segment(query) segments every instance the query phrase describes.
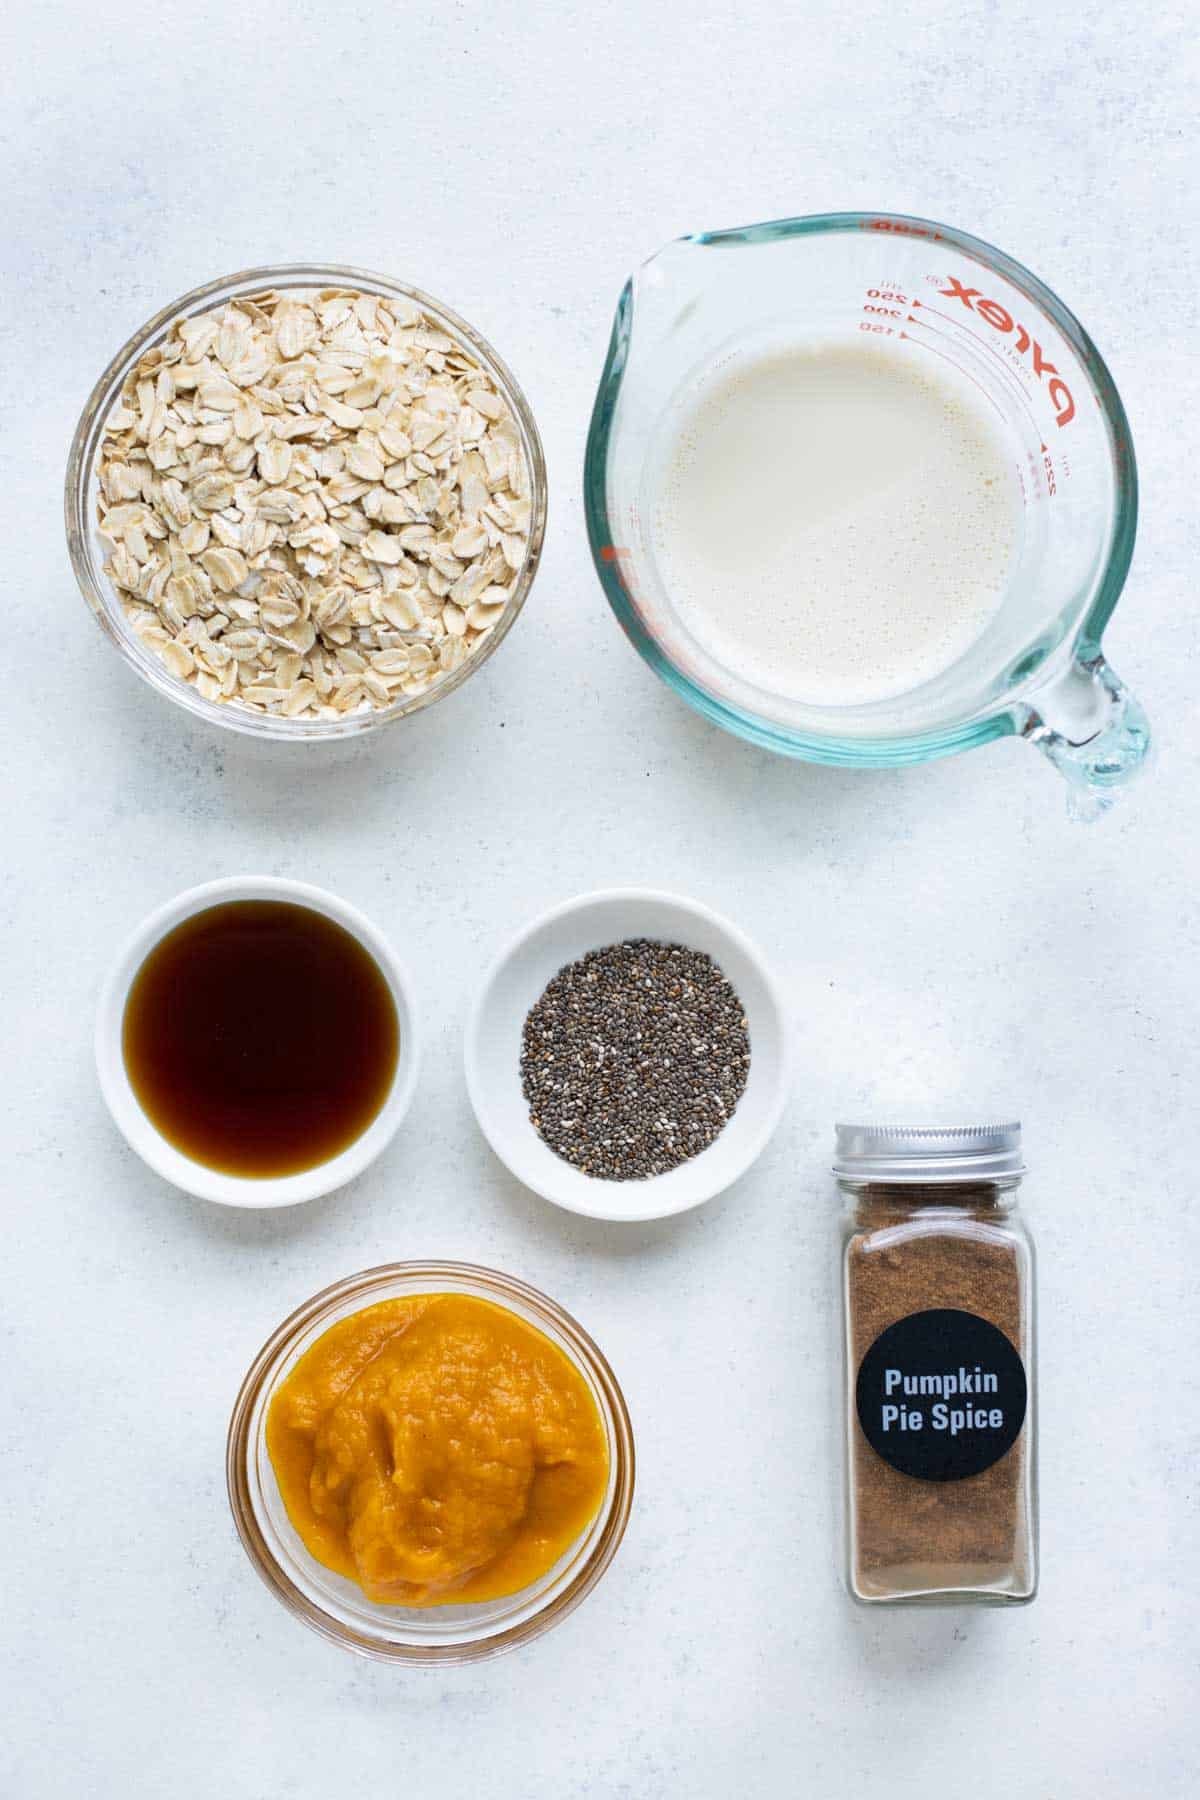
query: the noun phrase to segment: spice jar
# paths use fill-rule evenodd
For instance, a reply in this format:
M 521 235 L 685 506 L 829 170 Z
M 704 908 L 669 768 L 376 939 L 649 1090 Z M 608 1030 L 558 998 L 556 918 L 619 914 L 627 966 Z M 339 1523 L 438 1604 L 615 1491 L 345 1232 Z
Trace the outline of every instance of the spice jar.
M 1019 1124 L 981 1128 L 923 1129 L 838 1125 L 836 1173 L 846 1204 L 843 1263 L 846 1352 L 848 1580 L 853 1597 L 867 1603 L 1020 1603 L 1035 1595 L 1037 1535 L 1035 1445 L 1032 1244 L 1016 1208 L 1021 1164 Z

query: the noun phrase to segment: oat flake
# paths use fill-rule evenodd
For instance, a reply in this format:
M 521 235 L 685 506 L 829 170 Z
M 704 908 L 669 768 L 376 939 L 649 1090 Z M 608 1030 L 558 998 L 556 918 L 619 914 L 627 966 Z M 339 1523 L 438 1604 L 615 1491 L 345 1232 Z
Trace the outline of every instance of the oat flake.
M 288 718 L 336 718 L 423 693 L 469 660 L 502 618 L 528 549 L 531 475 L 517 423 L 486 369 L 414 304 L 336 288 L 241 296 L 204 315 L 178 320 L 130 373 L 107 421 L 99 458 L 97 508 L 106 565 L 132 629 L 178 679 L 191 683 L 208 699 Z

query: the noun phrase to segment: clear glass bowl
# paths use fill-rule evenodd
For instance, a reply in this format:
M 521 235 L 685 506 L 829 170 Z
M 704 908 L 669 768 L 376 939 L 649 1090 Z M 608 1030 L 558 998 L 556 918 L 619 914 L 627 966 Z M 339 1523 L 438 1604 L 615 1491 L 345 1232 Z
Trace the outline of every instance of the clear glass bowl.
M 632 1502 L 635 1462 L 632 1429 L 624 1398 L 611 1368 L 591 1338 L 566 1312 L 537 1290 L 505 1274 L 462 1262 L 389 1264 L 348 1277 L 311 1298 L 284 1321 L 255 1358 L 235 1403 L 227 1442 L 227 1483 L 236 1526 L 251 1561 L 271 1590 L 299 1619 L 333 1643 L 369 1657 L 407 1663 L 464 1663 L 492 1656 L 538 1637 L 574 1609 L 605 1573 L 623 1537 Z M 476 1604 L 412 1609 L 370 1603 L 355 1583 L 326 1569 L 309 1554 L 287 1517 L 266 1448 L 265 1423 L 272 1397 L 297 1360 L 335 1321 L 381 1300 L 433 1291 L 470 1294 L 508 1308 L 546 1334 L 573 1363 L 589 1387 L 605 1426 L 610 1468 L 607 1489 L 595 1521 L 545 1576 L 512 1596 Z
M 253 736 L 293 740 L 324 740 L 351 737 L 420 710 L 459 688 L 494 652 L 512 628 L 523 606 L 540 561 L 547 514 L 547 480 L 541 440 L 527 401 L 511 372 L 484 338 L 450 309 L 424 292 L 382 276 L 348 266 L 292 264 L 251 269 L 207 283 L 165 306 L 129 340 L 108 366 L 90 394 L 71 444 L 65 484 L 65 520 L 69 554 L 80 590 L 103 631 L 131 667 L 157 691 L 203 720 Z M 148 347 L 163 339 L 177 318 L 200 314 L 238 296 L 262 291 L 324 288 L 336 285 L 415 302 L 485 368 L 506 400 L 519 429 L 530 473 L 532 507 L 527 552 L 503 616 L 476 655 L 419 695 L 402 697 L 389 707 L 359 711 L 336 719 L 288 719 L 231 703 L 206 701 L 192 685 L 172 675 L 154 652 L 143 645 L 126 621 L 117 593 L 103 570 L 105 555 L 96 527 L 96 465 L 105 422 L 131 369 Z

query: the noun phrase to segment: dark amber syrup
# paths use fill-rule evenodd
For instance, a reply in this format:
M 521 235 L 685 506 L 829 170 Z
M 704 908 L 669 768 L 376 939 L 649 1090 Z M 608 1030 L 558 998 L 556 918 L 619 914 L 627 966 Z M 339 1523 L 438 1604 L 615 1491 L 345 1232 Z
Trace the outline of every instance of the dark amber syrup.
M 267 1178 L 296 1173 L 333 1158 L 362 1134 L 381 1109 L 394 1080 L 400 1050 L 398 1018 L 391 989 L 377 962 L 357 938 L 327 916 L 297 904 L 254 900 L 220 904 L 184 920 L 145 959 L 131 986 L 123 1018 L 123 1057 L 136 1098 L 158 1131 L 187 1157 L 228 1174 Z

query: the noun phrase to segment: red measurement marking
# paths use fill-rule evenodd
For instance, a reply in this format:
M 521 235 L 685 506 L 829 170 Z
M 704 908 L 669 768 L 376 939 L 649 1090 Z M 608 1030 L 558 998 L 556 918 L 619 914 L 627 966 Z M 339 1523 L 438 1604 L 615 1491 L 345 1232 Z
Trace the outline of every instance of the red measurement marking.
M 958 325 L 967 330 L 962 320 L 947 314 L 938 309 L 931 306 L 926 302 L 922 302 L 915 298 L 912 303 L 913 307 L 930 312 L 950 323 Z M 987 346 L 994 350 L 995 346 Z M 985 342 L 981 338 L 979 342 Z
M 863 221 L 863 229 L 926 239 L 932 241 L 941 241 L 941 232 L 925 227 L 891 219 L 876 218 Z
M 606 545 L 601 547 L 599 554 L 603 562 L 612 562 L 622 558 L 629 558 L 632 554 L 631 550 L 625 547 L 619 547 L 611 545 Z

